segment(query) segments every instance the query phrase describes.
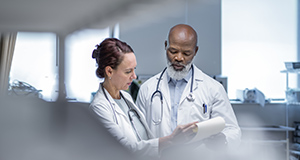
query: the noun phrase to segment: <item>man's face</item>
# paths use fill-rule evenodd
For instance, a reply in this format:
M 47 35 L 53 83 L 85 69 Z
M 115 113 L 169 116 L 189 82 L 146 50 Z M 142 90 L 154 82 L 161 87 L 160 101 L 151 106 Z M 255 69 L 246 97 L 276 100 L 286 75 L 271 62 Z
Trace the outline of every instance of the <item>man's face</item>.
M 195 44 L 195 40 L 194 42 L 191 38 L 184 35 L 177 34 L 176 36 L 170 36 L 169 39 L 169 43 L 168 45 L 166 41 L 165 44 L 168 61 L 172 63 L 171 64 L 175 71 L 181 71 L 184 69 L 187 64 L 191 63 L 198 49 L 198 48 Z

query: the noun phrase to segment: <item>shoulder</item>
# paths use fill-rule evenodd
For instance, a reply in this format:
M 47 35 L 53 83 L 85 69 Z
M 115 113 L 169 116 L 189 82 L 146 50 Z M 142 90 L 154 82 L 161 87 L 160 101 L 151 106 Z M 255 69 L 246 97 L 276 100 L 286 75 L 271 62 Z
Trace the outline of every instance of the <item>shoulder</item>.
M 202 71 L 194 65 L 195 70 L 195 74 L 194 72 L 195 76 L 196 82 L 201 82 L 209 87 L 218 88 L 223 88 L 222 84 L 207 74 Z
M 153 84 L 154 86 L 157 82 L 161 73 L 159 73 L 155 75 L 146 80 L 145 82 L 141 84 L 140 89 L 145 90 L 151 88 L 153 88 Z
M 101 108 L 102 108 L 107 105 L 108 101 L 105 97 L 101 89 L 98 89 L 98 90 L 94 97 L 93 98 L 93 99 L 89 106 L 90 109 Z
M 161 73 L 159 73 L 155 75 L 146 80 L 142 85 L 145 85 L 143 86 L 148 85 L 155 82 L 155 80 L 156 82 L 159 77 Z

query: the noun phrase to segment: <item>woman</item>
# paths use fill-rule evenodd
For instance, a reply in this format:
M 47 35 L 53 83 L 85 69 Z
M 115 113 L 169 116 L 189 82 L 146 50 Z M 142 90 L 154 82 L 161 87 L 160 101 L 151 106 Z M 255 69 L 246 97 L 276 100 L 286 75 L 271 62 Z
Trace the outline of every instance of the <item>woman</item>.
M 134 53 L 131 47 L 126 43 L 114 38 L 107 38 L 93 51 L 92 57 L 96 59 L 98 66 L 96 73 L 99 78 L 104 78 L 104 82 L 100 84 L 99 88 L 90 106 L 90 109 L 108 130 L 117 140 L 131 151 L 140 155 L 154 156 L 158 156 L 161 151 L 173 145 L 180 144 L 188 140 L 188 138 L 194 135 L 193 130 L 195 127 L 194 122 L 186 125 L 178 126 L 171 135 L 160 138 L 154 138 L 147 125 L 144 117 L 141 112 L 134 103 L 131 96 L 126 91 L 134 79 L 136 79 L 135 70 L 137 64 Z

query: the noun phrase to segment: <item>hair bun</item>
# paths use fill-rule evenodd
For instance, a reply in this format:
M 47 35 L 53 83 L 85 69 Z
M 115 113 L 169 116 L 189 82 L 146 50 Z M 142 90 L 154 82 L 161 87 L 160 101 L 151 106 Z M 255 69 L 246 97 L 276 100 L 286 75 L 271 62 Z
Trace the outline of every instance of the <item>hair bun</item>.
M 100 51 L 100 45 L 97 44 L 95 47 L 97 48 L 95 49 L 94 49 L 92 54 L 92 58 L 96 58 L 99 57 Z
M 99 51 L 96 49 L 94 49 L 92 54 L 92 58 L 97 58 L 99 55 Z

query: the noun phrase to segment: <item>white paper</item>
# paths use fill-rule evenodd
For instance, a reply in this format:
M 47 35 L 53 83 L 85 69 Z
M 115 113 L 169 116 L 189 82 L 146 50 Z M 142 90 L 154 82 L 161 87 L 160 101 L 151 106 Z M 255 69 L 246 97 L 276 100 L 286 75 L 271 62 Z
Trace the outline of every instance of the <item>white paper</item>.
M 198 128 L 198 130 L 195 136 L 190 142 L 193 142 L 201 140 L 207 138 L 220 132 L 225 128 L 225 120 L 221 117 L 214 117 L 216 118 L 209 119 L 209 120 L 197 123 L 196 124 Z

